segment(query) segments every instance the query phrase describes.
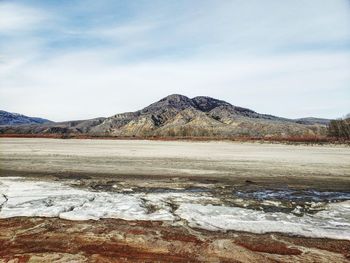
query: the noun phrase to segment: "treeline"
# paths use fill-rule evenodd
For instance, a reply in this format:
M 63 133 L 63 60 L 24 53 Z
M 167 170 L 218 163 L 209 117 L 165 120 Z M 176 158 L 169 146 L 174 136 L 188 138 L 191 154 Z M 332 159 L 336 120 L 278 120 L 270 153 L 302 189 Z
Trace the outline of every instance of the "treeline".
M 350 118 L 346 118 L 346 119 L 333 120 L 329 123 L 328 128 L 328 136 L 333 137 L 339 139 L 344 139 L 349 140 L 350 138 Z

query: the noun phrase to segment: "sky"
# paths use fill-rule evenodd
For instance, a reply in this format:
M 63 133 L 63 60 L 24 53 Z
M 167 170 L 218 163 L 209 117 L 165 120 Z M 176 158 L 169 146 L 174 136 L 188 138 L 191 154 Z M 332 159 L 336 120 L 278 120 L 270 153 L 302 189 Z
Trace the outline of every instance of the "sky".
M 224 100 L 234 105 L 250 108 L 258 112 L 291 118 L 309 117 L 339 118 L 350 112 L 350 0 L 180 0 L 98 0 L 66 0 L 56 1 L 34 0 L 0 0 L 0 109 L 32 116 L 44 117 L 54 121 L 107 117 L 118 113 L 138 110 L 170 94 L 182 94 L 189 97 L 208 96 Z

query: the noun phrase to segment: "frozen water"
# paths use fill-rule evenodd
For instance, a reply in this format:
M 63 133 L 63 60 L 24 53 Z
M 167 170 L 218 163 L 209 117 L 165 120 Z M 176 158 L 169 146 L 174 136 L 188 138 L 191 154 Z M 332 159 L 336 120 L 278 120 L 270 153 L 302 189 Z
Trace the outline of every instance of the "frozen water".
M 233 207 L 214 205 L 220 203 L 218 199 L 205 192 L 194 192 L 182 193 L 178 192 L 146 193 L 129 193 L 97 192 L 76 188 L 57 182 L 51 182 L 27 180 L 16 177 L 0 178 L 0 218 L 7 218 L 21 216 L 57 217 L 70 220 L 97 220 L 101 218 L 117 218 L 127 220 L 151 220 L 174 221 L 183 219 L 188 222 L 189 226 L 212 230 L 232 230 L 259 233 L 276 232 L 313 237 L 324 237 L 338 239 L 350 239 L 350 200 L 327 204 L 324 210 L 313 214 L 306 214 L 298 216 L 291 213 L 273 212 L 267 212 L 239 207 Z M 264 200 L 270 204 L 278 206 L 279 202 Z
M 188 222 L 190 226 L 211 230 L 232 230 L 258 233 L 279 232 L 288 234 L 322 238 L 325 237 L 337 239 L 346 239 L 350 240 L 350 201 L 344 201 L 344 202 L 328 205 L 326 209 L 313 215 L 296 216 L 296 215 L 278 212 L 266 213 L 266 212 L 236 207 L 230 207 L 183 203 L 176 212 L 177 215 Z

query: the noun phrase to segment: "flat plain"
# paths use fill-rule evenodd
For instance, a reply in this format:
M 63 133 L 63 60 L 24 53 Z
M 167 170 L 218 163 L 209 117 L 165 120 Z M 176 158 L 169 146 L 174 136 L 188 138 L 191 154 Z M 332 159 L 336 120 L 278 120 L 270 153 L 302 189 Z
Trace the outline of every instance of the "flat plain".
M 186 179 L 241 182 L 251 180 L 263 183 L 284 184 L 295 184 L 302 183 L 306 186 L 329 187 L 335 190 L 350 188 L 350 147 L 346 146 L 322 145 L 293 145 L 262 143 L 217 142 L 160 141 L 134 140 L 105 140 L 71 139 L 67 140 L 55 139 L 36 139 L 0 138 L 0 146 L 1 176 L 8 176 L 20 175 L 29 176 L 53 176 L 71 179 L 81 176 L 92 178 L 102 178 L 107 177 L 133 179 L 158 178 L 162 179 L 178 177 Z

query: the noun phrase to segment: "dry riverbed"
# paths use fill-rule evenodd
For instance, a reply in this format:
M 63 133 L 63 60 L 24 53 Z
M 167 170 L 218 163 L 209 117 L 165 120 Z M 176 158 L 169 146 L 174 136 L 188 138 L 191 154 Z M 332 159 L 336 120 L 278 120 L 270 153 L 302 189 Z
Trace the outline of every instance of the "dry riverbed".
M 164 262 L 202 261 L 213 262 L 296 262 L 348 262 L 350 247 L 350 148 L 346 146 L 303 146 L 272 144 L 225 142 L 79 140 L 0 138 L 0 258 L 5 262 L 12 259 L 22 262 L 32 261 L 91 262 L 157 261 Z

